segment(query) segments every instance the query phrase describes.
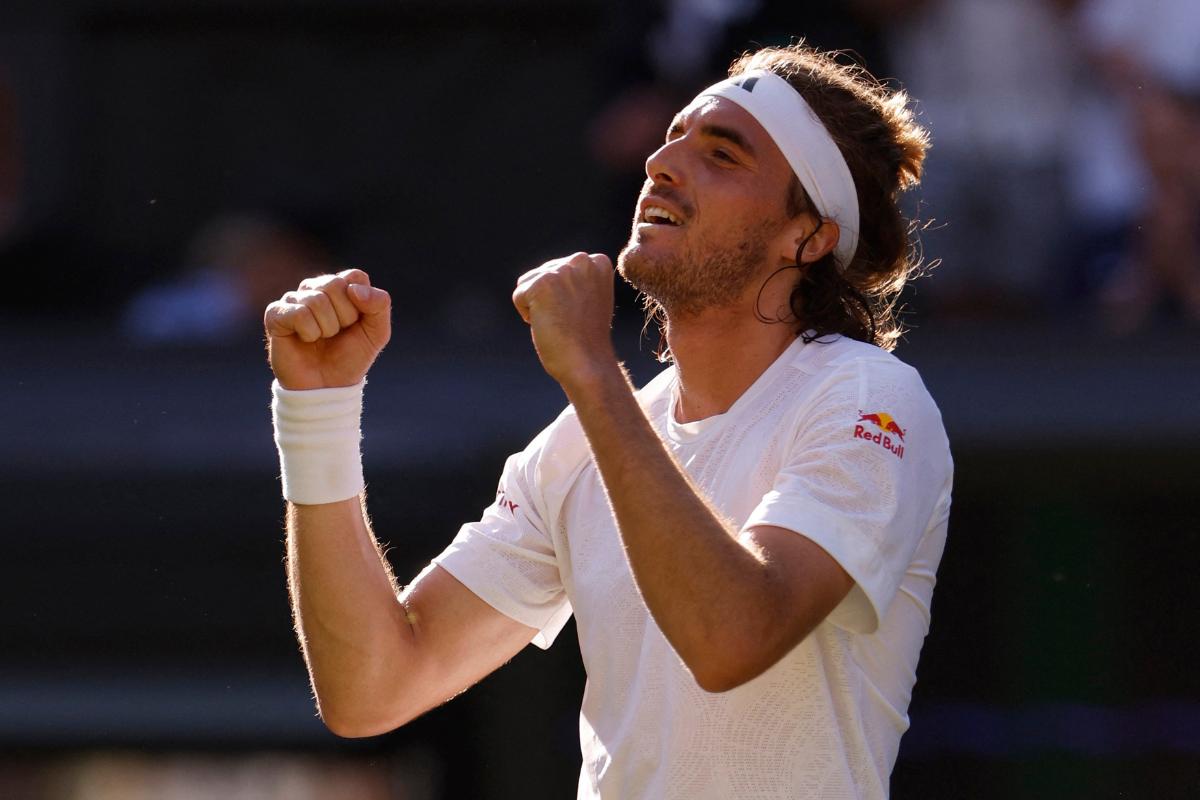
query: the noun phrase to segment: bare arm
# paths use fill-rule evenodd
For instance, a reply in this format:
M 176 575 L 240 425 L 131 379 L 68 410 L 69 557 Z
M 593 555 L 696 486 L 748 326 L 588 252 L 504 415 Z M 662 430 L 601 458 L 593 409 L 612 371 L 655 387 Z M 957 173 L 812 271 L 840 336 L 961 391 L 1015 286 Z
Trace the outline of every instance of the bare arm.
M 288 584 L 296 631 L 312 681 L 322 718 L 330 729 L 342 736 L 369 736 L 392 730 L 464 690 L 513 657 L 532 639 L 535 630 L 512 620 L 492 608 L 440 567 L 431 566 L 401 593 L 367 522 L 358 498 L 335 503 L 312 506 L 288 504 Z
M 289 504 L 287 519 L 287 574 L 294 621 L 322 717 L 333 732 L 346 736 L 369 736 L 393 729 L 460 692 L 505 662 L 530 641 L 535 631 L 497 612 L 439 566 L 427 569 L 401 594 L 368 523 L 361 497 L 316 505 Z M 265 319 L 272 367 L 282 387 L 298 391 L 358 384 L 390 337 L 390 298 L 357 269 L 311 279 L 267 308 Z
M 712 509 L 659 439 L 637 402 L 625 374 L 616 361 L 609 333 L 612 305 L 612 267 L 605 256 L 577 254 L 525 274 L 514 293 L 514 303 L 531 327 L 537 351 L 547 372 L 561 384 L 576 409 L 606 489 L 637 585 L 657 624 L 703 688 L 716 692 L 736 687 L 765 671 L 810 633 L 850 591 L 854 582 L 841 566 L 818 545 L 792 531 L 768 526 L 740 532 Z

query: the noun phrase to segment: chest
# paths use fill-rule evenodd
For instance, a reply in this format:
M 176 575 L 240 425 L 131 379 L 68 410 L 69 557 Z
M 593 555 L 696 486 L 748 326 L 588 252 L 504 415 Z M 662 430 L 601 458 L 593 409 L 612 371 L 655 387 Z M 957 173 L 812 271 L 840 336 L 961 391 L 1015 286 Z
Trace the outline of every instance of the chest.
M 562 505 L 560 520 L 560 553 L 567 553 L 568 568 L 563 577 L 581 632 L 595 622 L 598 636 L 616 632 L 629 636 L 644 627 L 649 614 L 640 598 L 623 546 L 617 521 L 611 510 L 599 472 L 590 462 L 579 475 Z M 781 451 L 775 435 L 757 435 L 748 430 L 740 436 L 723 436 L 693 444 L 668 443 L 675 457 L 707 500 L 723 517 L 740 527 L 769 490 L 781 466 Z M 669 509 L 662 507 L 661 514 L 669 514 Z

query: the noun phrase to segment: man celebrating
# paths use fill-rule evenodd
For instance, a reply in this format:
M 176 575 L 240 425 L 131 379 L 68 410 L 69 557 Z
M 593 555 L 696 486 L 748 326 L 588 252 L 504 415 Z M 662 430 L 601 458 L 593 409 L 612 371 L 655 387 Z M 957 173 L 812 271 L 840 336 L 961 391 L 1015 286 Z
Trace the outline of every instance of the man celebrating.
M 504 468 L 496 502 L 400 593 L 366 521 L 358 435 L 364 375 L 389 337 L 389 297 L 357 269 L 309 280 L 267 308 L 276 429 L 288 512 L 288 572 L 296 626 L 324 721 L 338 734 L 363 737 L 391 730 L 469 687 L 532 641 L 546 648 L 574 612 L 588 681 L 581 714 L 580 798 L 884 798 L 902 734 L 946 532 L 952 465 L 939 413 L 915 372 L 888 353 L 899 334 L 892 303 L 913 267 L 907 225 L 896 205 L 897 193 L 918 181 L 928 139 L 907 110 L 907 99 L 824 54 L 798 45 L 760 50 L 734 62 L 729 79 L 705 90 L 675 117 L 663 145 L 650 156 L 629 242 L 616 269 L 654 304 L 672 365 L 638 392 L 632 388 L 611 347 L 612 267 L 605 255 L 577 253 L 522 275 L 513 296 L 546 371 L 560 383 L 572 405 Z

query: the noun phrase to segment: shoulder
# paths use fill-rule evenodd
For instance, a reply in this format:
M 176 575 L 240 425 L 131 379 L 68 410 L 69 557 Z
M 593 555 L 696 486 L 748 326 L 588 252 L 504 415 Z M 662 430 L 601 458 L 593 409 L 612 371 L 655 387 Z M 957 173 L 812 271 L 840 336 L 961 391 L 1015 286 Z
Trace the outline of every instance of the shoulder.
M 566 465 L 586 459 L 590 454 L 581 424 L 573 406 L 567 405 L 555 420 L 546 427 L 534 438 L 520 455 L 523 461 L 533 464 L 550 459 Z M 674 367 L 662 371 L 643 387 L 635 391 L 635 396 L 647 414 L 653 416 L 659 407 L 669 403 L 674 377 Z
M 589 452 L 583 430 L 573 407 L 567 405 L 555 420 L 538 433 L 517 457 L 524 471 L 531 477 L 548 472 L 572 471 L 575 463 L 586 459 Z
M 519 482 L 533 502 L 543 520 L 555 520 L 562 503 L 588 465 L 592 462 L 591 451 L 580 421 L 573 406 L 567 405 L 557 418 L 542 430 L 522 451 L 511 456 L 505 468 L 505 475 Z M 673 369 L 667 369 L 635 394 L 648 415 L 654 413 L 650 408 L 669 401 Z
M 792 361 L 795 367 L 813 374 L 843 376 L 847 373 L 856 371 L 878 374 L 891 374 L 910 373 L 916 376 L 916 370 L 893 354 L 874 345 L 841 336 L 831 336 L 814 340 L 799 351 Z
M 796 361 L 796 366 L 810 373 L 817 381 L 824 393 L 851 390 L 872 394 L 890 391 L 903 393 L 909 399 L 937 408 L 918 371 L 893 354 L 876 346 L 844 337 L 837 337 L 835 341 L 824 342 L 816 340 L 803 350 Z
M 832 337 L 827 340 L 817 340 L 809 344 L 797 355 L 795 366 L 809 374 L 813 389 L 795 411 L 802 417 L 812 421 L 825 420 L 840 425 L 855 425 L 862 422 L 887 428 L 892 424 L 905 432 L 912 428 L 937 445 L 945 446 L 945 433 L 940 411 L 917 370 L 893 354 L 875 346 L 844 337 Z

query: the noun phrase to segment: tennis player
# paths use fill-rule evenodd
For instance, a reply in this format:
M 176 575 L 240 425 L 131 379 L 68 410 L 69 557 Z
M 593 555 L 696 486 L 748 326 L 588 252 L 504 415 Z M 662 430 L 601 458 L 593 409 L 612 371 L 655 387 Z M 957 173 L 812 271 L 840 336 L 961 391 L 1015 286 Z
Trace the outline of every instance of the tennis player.
M 897 207 L 897 194 L 918 182 L 928 139 L 907 108 L 907 98 L 827 55 L 796 45 L 759 50 L 734 62 L 729 78 L 703 91 L 674 118 L 663 145 L 649 157 L 630 236 L 615 269 L 648 297 L 661 322 L 670 366 L 639 391 L 632 387 L 611 346 L 612 264 L 603 254 L 575 253 L 522 275 L 512 296 L 546 371 L 562 385 L 571 405 L 504 468 L 495 501 L 402 591 L 390 573 L 365 514 L 358 431 L 365 374 L 389 337 L 389 296 L 358 269 L 308 280 L 266 310 L 277 432 L 288 510 L 288 571 L 296 628 L 325 724 L 343 736 L 369 736 L 391 730 L 468 688 L 531 642 L 547 648 L 573 612 L 588 680 L 581 713 L 581 798 L 886 798 L 925 634 L 950 504 L 952 465 L 940 415 L 917 373 L 889 353 L 899 335 L 893 300 L 914 268 L 908 224 Z

